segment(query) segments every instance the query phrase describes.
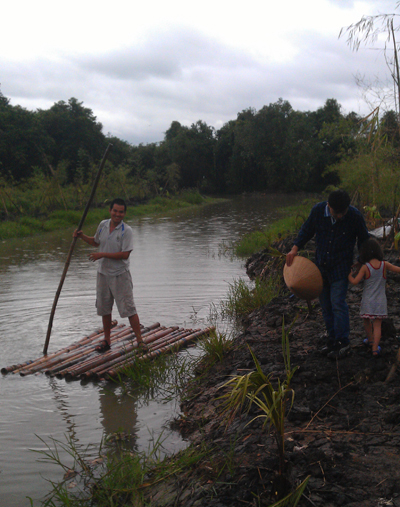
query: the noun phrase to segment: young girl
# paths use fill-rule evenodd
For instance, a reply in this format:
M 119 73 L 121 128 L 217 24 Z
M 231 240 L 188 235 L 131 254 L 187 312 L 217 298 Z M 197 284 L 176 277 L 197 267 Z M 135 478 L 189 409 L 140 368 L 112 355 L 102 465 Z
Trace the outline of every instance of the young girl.
M 382 319 L 387 318 L 387 301 L 385 292 L 386 278 L 387 271 L 400 273 L 400 267 L 395 266 L 383 260 L 383 253 L 379 243 L 375 238 L 370 238 L 361 245 L 360 252 L 360 261 L 363 265 L 355 277 L 351 272 L 348 277 L 349 280 L 354 286 L 364 279 L 364 288 L 360 311 L 360 315 L 363 319 L 367 338 L 363 341 L 367 345 L 372 346 L 372 352 L 375 357 L 379 356 L 381 352 L 381 348 L 379 345 L 381 337 L 381 329 Z

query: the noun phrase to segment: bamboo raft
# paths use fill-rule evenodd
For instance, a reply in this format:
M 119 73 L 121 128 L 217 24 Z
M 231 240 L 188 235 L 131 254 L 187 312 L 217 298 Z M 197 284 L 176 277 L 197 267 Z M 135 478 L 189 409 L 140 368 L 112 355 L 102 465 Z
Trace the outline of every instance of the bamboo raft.
M 138 361 L 148 360 L 162 354 L 176 351 L 197 339 L 207 335 L 216 328 L 210 327 L 203 330 L 199 329 L 184 329 L 177 326 L 171 327 L 163 327 L 158 322 L 148 327 L 142 327 L 142 337 L 149 350 L 138 353 L 138 345 L 136 337 L 131 328 L 113 321 L 113 325 L 111 333 L 111 349 L 104 353 L 99 353 L 94 349 L 104 338 L 104 333 L 101 329 L 58 351 L 24 363 L 2 368 L 0 372 L 4 375 L 10 373 L 25 376 L 33 374 L 44 373 L 48 376 L 69 380 L 89 380 L 94 381 L 115 378 L 118 374 L 123 373 L 124 369 Z

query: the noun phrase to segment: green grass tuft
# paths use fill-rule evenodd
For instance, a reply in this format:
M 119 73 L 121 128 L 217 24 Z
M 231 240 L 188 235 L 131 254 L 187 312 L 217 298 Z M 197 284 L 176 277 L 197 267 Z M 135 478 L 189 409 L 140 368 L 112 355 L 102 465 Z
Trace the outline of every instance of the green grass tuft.
M 284 217 L 274 222 L 262 231 L 254 231 L 243 236 L 233 247 L 235 254 L 241 257 L 247 257 L 268 247 L 275 241 L 290 234 L 298 231 L 306 219 L 309 213 L 311 208 L 315 203 L 307 200 L 300 205 L 289 207 L 279 210 L 280 214 L 285 215 Z
M 226 301 L 221 302 L 221 314 L 223 318 L 239 318 L 247 315 L 256 309 L 266 305 L 275 297 L 279 295 L 281 288 L 281 280 L 279 276 L 274 277 L 270 277 L 266 280 L 255 279 L 254 285 L 240 278 L 234 281 L 230 286 Z

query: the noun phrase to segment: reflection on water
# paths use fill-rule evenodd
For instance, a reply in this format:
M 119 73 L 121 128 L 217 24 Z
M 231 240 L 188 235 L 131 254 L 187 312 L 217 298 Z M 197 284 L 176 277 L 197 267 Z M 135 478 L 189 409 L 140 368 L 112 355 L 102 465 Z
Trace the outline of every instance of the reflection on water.
M 107 435 L 112 435 L 119 432 L 123 432 L 135 436 L 137 432 L 137 421 L 136 400 L 134 396 L 125 392 L 114 385 L 108 384 L 101 387 L 99 391 L 99 399 L 101 423 Z
M 0 504 L 9 507 L 29 506 L 27 495 L 39 500 L 48 492 L 48 484 L 40 476 L 55 480 L 61 479 L 62 470 L 37 461 L 38 456 L 28 449 L 41 450 L 46 448 L 37 436 L 50 443 L 49 438 L 64 441 L 67 435 L 81 445 L 100 442 L 103 435 L 121 431 L 135 435 L 137 449 L 144 450 L 163 430 L 164 446 L 173 452 L 185 445 L 176 433 L 165 433 L 165 422 L 176 414 L 178 402 L 140 404 L 128 394 L 111 385 L 84 384 L 48 378 L 41 375 L 24 377 L 9 375 L 0 378 L 1 407 L 0 418 Z M 282 196 L 246 196 L 227 202 L 194 210 L 180 211 L 168 217 L 135 220 L 129 223 L 134 229 L 135 247 L 130 259 L 136 305 L 143 326 L 158 322 L 164 325 L 176 325 L 187 327 L 203 327 L 207 326 L 211 302 L 217 304 L 227 293 L 228 283 L 244 274 L 243 261 L 221 255 L 220 243 L 234 241 L 246 232 L 265 226 L 276 217 L 276 207 L 289 204 L 289 198 Z M 49 316 L 71 241 L 72 230 L 21 240 L 0 243 L 0 300 L 1 367 L 37 358 L 42 354 Z M 50 353 L 96 330 L 101 324 L 94 307 L 96 266 L 88 261 L 89 246 L 80 241 L 75 250 L 57 307 L 49 348 Z M 94 226 L 83 229 L 90 235 L 96 230 Z M 127 324 L 127 319 L 122 319 L 116 314 L 118 321 Z M 72 458 L 62 455 L 66 463 Z

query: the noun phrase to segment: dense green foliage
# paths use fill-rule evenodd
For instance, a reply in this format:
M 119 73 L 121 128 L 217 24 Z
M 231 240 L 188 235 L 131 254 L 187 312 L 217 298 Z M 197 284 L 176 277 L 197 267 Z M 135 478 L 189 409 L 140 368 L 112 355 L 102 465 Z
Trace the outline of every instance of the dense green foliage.
M 188 127 L 173 120 L 161 142 L 133 146 L 122 140 L 105 136 L 93 112 L 75 98 L 57 102 L 48 110 L 29 111 L 19 106 L 14 106 L 0 93 L 0 189 L 6 185 L 21 184 L 28 180 L 33 191 L 37 182 L 31 178 L 42 178 L 53 182 L 54 190 L 73 185 L 79 195 L 83 186 L 92 180 L 94 172 L 108 144 L 113 144 L 107 164 L 107 173 L 112 184 L 118 187 L 125 197 L 131 197 L 134 188 L 134 197 L 145 198 L 151 195 L 166 195 L 183 188 L 196 188 L 203 191 L 225 193 L 248 191 L 319 189 L 338 180 L 334 173 L 324 174 L 329 166 L 340 161 L 346 150 L 351 149 L 354 139 L 331 134 L 347 124 L 356 125 L 357 118 L 354 114 L 344 117 L 336 100 L 330 98 L 323 107 L 314 112 L 296 112 L 288 102 L 281 99 L 257 111 L 250 108 L 239 113 L 236 118 L 217 130 L 200 120 Z
M 217 130 L 200 120 L 190 126 L 173 121 L 160 142 L 134 146 L 115 137 L 106 137 L 93 112 L 75 98 L 57 102 L 48 110 L 29 111 L 19 106 L 14 106 L 0 93 L 0 206 L 2 218 L 10 218 L 10 214 L 35 216 L 56 210 L 82 208 L 101 157 L 109 143 L 113 144 L 98 191 L 98 203 L 112 195 L 119 195 L 132 202 L 158 196 L 168 197 L 183 189 L 194 188 L 203 192 L 220 194 L 259 191 L 321 191 L 328 186 L 341 184 L 351 192 L 358 191 L 362 204 L 374 204 L 378 206 L 397 207 L 400 200 L 400 192 L 398 168 L 400 141 L 398 115 L 391 110 L 379 117 L 379 111 L 363 120 L 354 113 L 343 115 L 336 99 L 328 99 L 324 106 L 312 112 L 295 111 L 288 102 L 281 99 L 258 110 L 248 108 Z M 17 199 L 18 194 L 26 194 L 27 189 L 30 194 L 40 193 L 42 199 Z
M 0 240 L 30 236 L 45 232 L 73 227 L 77 227 L 82 215 L 82 211 L 69 209 L 65 210 L 61 209 L 38 214 L 33 211 L 39 209 L 41 192 L 34 192 L 27 189 L 24 194 L 20 193 L 17 197 L 19 202 L 28 202 L 32 205 L 23 210 L 20 215 L 14 214 L 14 219 L 11 227 L 9 221 L 5 220 L 0 223 Z M 201 196 L 197 191 L 183 191 L 170 198 L 160 197 L 160 196 L 150 199 L 141 205 L 128 207 L 127 217 L 132 218 L 171 212 L 178 209 L 187 208 L 197 205 L 207 204 L 219 200 Z M 108 206 L 104 205 L 90 210 L 85 223 L 87 226 L 91 224 L 97 224 L 104 219 L 109 218 L 109 213 Z M 105 198 L 105 201 L 110 202 L 110 199 Z M 28 199 L 32 196 L 31 200 Z

